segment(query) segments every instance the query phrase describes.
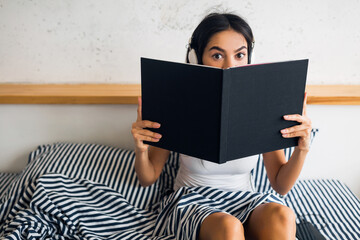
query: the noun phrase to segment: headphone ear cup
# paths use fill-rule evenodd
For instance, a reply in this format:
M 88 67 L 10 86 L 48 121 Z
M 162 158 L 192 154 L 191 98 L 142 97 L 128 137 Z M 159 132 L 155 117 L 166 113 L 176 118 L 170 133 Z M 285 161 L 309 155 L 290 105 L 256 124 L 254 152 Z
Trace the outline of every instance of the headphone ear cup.
M 197 56 L 195 50 L 191 48 L 188 54 L 189 63 L 194 64 L 198 64 L 198 61 Z
M 254 48 L 255 42 L 254 40 L 251 44 L 251 47 L 249 53 L 248 64 L 253 64 L 255 61 L 254 52 Z
M 255 55 L 253 50 L 252 49 L 251 58 L 251 64 L 255 63 Z

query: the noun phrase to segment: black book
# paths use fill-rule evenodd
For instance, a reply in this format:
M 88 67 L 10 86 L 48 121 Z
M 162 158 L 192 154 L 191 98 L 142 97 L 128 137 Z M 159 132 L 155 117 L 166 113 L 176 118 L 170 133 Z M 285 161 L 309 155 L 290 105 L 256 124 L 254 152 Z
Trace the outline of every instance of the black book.
M 289 114 L 302 114 L 305 87 L 308 63 L 308 59 L 261 64 L 248 65 L 226 69 L 217 68 L 201 65 L 171 62 L 145 58 L 141 59 L 142 119 L 161 123 L 161 128 L 149 130 L 163 135 L 159 142 L 144 142 L 147 144 L 217 163 L 224 163 L 231 160 L 285 148 L 297 145 L 298 138 L 283 138 L 279 130 L 298 124 L 297 122 L 284 120 L 283 116 Z

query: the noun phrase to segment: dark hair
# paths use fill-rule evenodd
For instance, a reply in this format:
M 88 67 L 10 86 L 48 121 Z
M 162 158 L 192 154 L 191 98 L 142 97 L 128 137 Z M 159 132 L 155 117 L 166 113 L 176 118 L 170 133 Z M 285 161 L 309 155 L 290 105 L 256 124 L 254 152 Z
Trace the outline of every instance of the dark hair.
M 204 50 L 210 39 L 213 35 L 217 33 L 225 30 L 232 29 L 237 32 L 243 35 L 246 40 L 248 47 L 247 46 L 248 54 L 248 63 L 251 63 L 251 54 L 253 49 L 254 39 L 251 28 L 246 21 L 239 16 L 229 13 L 211 13 L 204 18 L 193 32 L 189 46 L 187 52 L 186 58 L 186 62 L 189 63 L 188 54 L 191 48 L 195 50 L 197 58 L 199 64 L 203 64 L 202 62 L 202 58 Z

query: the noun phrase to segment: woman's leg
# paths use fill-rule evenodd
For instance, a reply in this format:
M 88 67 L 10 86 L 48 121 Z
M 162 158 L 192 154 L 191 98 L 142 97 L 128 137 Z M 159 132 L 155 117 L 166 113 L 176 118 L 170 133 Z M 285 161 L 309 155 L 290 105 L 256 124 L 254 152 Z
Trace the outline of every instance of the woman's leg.
M 294 240 L 296 232 L 295 214 L 291 209 L 286 206 L 276 203 L 265 203 L 255 208 L 247 220 L 244 224 L 245 230 L 245 235 L 247 240 L 249 239 L 253 240 L 260 239 Z
M 244 229 L 242 223 L 235 217 L 226 213 L 218 212 L 209 215 L 205 219 L 201 225 L 200 229 L 199 240 L 213 240 L 211 239 L 222 240 L 224 239 L 229 240 L 244 240 Z

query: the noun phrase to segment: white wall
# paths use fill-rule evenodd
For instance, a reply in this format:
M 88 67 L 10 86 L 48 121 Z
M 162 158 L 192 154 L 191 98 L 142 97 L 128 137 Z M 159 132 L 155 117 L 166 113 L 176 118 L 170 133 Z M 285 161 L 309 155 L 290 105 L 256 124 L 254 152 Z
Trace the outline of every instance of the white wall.
M 49 1 L 45 0 L 1 0 L 0 5 L 0 82 L 63 83 L 95 82 L 104 83 L 140 83 L 139 60 L 140 56 L 180 61 L 184 61 L 185 47 L 193 30 L 205 14 L 212 9 L 227 9 L 238 13 L 245 17 L 253 29 L 256 41 L 255 52 L 257 61 L 270 61 L 305 58 L 310 58 L 308 83 L 313 84 L 359 84 L 360 80 L 360 45 L 360 29 L 358 25 L 360 21 L 360 0 L 339 1 L 333 0 L 305 0 L 297 1 L 275 0 L 270 1 L 258 0 L 227 0 L 223 1 L 205 0 L 179 0 L 175 1 L 163 0 L 148 1 L 144 0 L 76 0 Z
M 360 106 L 332 106 L 308 105 L 308 114 L 312 121 L 312 126 L 320 129 L 314 140 L 300 176 L 301 179 L 318 178 L 329 178 L 343 180 L 354 192 L 360 199 L 360 177 L 359 173 L 360 167 L 360 158 L 359 151 L 360 143 L 359 139 L 360 133 Z
M 130 130 L 132 122 L 136 120 L 136 105 L 130 105 L 4 105 L 0 105 L 0 154 L 0 171 L 6 171 L 17 172 L 24 168 L 29 152 L 35 149 L 38 145 L 64 141 L 74 142 L 99 143 L 133 150 L 134 145 Z M 301 174 L 302 179 L 315 178 L 333 178 L 343 180 L 360 198 L 360 178 L 359 171 L 360 167 L 359 144 L 360 129 L 358 125 L 360 121 L 360 106 L 330 106 L 308 105 L 308 115 L 312 120 L 313 126 L 320 129 L 313 143 Z
M 140 83 L 140 73 L 139 58 L 143 56 L 183 62 L 187 42 L 193 30 L 204 15 L 211 9 L 231 10 L 245 17 L 253 29 L 256 41 L 255 52 L 256 62 L 310 58 L 308 84 L 360 84 L 360 28 L 356 26 L 360 21 L 360 0 L 347 0 L 345 4 L 332 0 L 314 1 L 310 0 L 294 1 L 277 0 L 269 1 L 241 1 L 237 0 L 217 1 L 201 0 L 197 1 L 183 0 L 176 1 L 156 0 L 152 1 L 84 0 L 73 1 L 69 0 L 57 1 L 33 0 L 0 0 L 0 83 Z M 38 145 L 59 141 L 92 142 L 127 148 L 133 147 L 130 131 L 131 123 L 136 119 L 136 105 L 75 105 L 0 105 L 0 171 L 20 171 L 26 163 L 27 154 Z M 318 106 L 312 105 L 308 108 L 315 127 L 319 127 L 320 131 L 302 172 L 301 178 L 317 177 L 336 178 L 345 181 L 356 194 L 360 197 L 360 159 L 357 149 L 359 145 L 360 127 L 360 106 Z

